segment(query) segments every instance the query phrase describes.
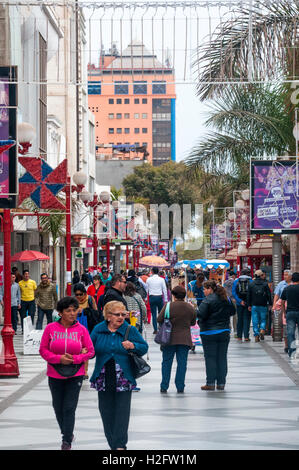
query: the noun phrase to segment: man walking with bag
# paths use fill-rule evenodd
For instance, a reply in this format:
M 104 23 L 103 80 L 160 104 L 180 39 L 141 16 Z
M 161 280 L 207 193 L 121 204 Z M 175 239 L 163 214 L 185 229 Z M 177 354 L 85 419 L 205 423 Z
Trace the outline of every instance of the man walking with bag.
M 255 273 L 255 278 L 249 286 L 247 300 L 248 308 L 252 315 L 253 330 L 255 339 L 255 342 L 260 342 L 259 341 L 264 339 L 267 317 L 268 305 L 272 305 L 272 301 L 271 292 L 269 287 L 267 281 L 262 278 L 264 274 L 262 270 L 257 270 Z
M 245 341 L 250 341 L 249 337 L 249 333 L 251 318 L 251 313 L 248 308 L 247 299 L 248 289 L 249 285 L 252 280 L 247 269 L 243 269 L 241 273 L 240 277 L 234 281 L 232 288 L 232 296 L 236 302 L 237 316 L 237 338 L 241 343 L 243 334 Z

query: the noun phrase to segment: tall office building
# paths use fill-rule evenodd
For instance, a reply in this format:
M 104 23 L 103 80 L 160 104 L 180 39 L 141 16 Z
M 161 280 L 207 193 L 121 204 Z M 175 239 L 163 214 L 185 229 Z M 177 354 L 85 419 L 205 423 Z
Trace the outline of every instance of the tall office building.
M 98 159 L 113 159 L 117 152 L 118 146 L 134 145 L 138 147 L 146 146 L 148 154 L 147 158 L 155 167 L 171 160 L 175 160 L 175 80 L 174 71 L 167 61 L 164 65 L 157 59 L 156 55 L 146 49 L 142 42 L 134 41 L 120 55 L 115 47 L 107 54 L 102 51 L 98 66 L 89 63 L 88 70 L 88 106 L 95 116 L 96 149 Z M 136 152 L 125 153 L 123 159 L 136 159 Z

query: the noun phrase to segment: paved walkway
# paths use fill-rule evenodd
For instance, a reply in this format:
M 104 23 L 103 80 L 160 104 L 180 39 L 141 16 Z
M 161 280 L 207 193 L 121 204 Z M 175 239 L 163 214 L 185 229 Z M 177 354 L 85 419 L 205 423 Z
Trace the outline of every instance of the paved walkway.
M 245 343 L 240 344 L 232 337 L 229 348 L 229 370 L 226 391 L 204 392 L 199 389 L 205 381 L 205 368 L 201 348 L 197 348 L 196 354 L 190 353 L 189 358 L 185 394 L 178 396 L 173 383 L 167 395 L 159 394 L 161 353 L 158 346 L 153 341 L 152 329 L 148 325 L 147 332 L 150 346 L 149 353 L 152 372 L 140 380 L 141 392 L 133 394 L 128 449 L 135 450 L 217 449 L 232 450 L 267 449 L 299 449 L 299 400 L 298 377 L 299 367 L 297 362 L 292 363 L 283 352 L 283 343 L 273 343 L 271 337 L 266 337 L 265 344 Z M 18 335 L 14 340 L 20 371 L 20 378 L 0 378 L 0 450 L 52 450 L 60 448 L 60 435 L 51 404 L 51 399 L 45 374 L 45 362 L 37 356 L 23 356 L 22 351 L 22 336 Z M 97 406 L 97 394 L 85 380 L 80 396 L 76 419 L 74 450 L 108 450 Z M 93 359 L 90 363 L 90 372 L 93 366 Z

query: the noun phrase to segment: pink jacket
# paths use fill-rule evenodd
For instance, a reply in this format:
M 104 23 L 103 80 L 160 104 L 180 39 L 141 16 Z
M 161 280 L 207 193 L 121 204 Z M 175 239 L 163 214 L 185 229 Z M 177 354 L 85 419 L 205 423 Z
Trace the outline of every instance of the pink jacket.
M 51 364 L 59 364 L 61 355 L 68 353 L 73 355 L 73 360 L 74 364 L 83 364 L 75 375 L 76 376 L 84 375 L 84 361 L 87 361 L 95 355 L 94 348 L 87 329 L 77 321 L 68 328 L 65 328 L 60 321 L 55 321 L 47 325 L 42 336 L 39 353 L 48 362 L 47 371 L 47 375 L 54 378 L 64 379 L 55 369 Z M 80 353 L 84 347 L 88 352 L 84 354 Z

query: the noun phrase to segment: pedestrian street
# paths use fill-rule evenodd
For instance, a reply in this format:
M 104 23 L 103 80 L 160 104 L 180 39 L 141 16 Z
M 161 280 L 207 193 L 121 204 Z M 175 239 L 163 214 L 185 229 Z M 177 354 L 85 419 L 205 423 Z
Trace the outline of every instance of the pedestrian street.
M 147 326 L 147 338 L 149 342 L 149 362 L 153 370 L 137 382 L 142 391 L 133 393 L 128 446 L 128 450 L 266 450 L 295 450 L 299 448 L 299 391 L 296 385 L 297 372 L 288 365 L 288 360 L 281 354 L 283 343 L 273 343 L 271 337 L 266 337 L 264 345 L 252 342 L 239 344 L 232 336 L 229 348 L 228 361 L 229 369 L 225 391 L 204 392 L 199 389 L 205 382 L 205 368 L 201 347 L 197 347 L 195 355 L 190 351 L 186 381 L 185 394 L 177 394 L 173 382 L 167 394 L 160 395 L 160 384 L 161 354 L 158 345 L 153 342 L 152 327 Z M 0 414 L 1 450 L 58 450 L 60 446 L 60 435 L 51 404 L 51 398 L 45 373 L 46 365 L 39 356 L 22 356 L 22 335 L 17 335 L 14 341 L 20 369 L 20 378 L 0 378 Z M 84 381 L 77 409 L 76 417 L 74 450 L 108 450 L 97 405 L 97 393 Z M 91 375 L 94 359 L 89 362 L 89 374 Z

